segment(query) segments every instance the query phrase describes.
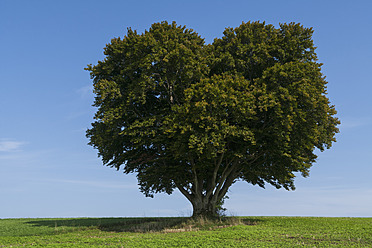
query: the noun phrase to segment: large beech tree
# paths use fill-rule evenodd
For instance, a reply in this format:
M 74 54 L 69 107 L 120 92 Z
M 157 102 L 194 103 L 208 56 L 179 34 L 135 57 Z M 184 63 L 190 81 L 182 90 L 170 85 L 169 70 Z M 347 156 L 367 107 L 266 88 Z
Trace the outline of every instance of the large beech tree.
M 87 66 L 94 83 L 95 105 L 98 109 L 91 127 L 87 132 L 90 144 L 98 150 L 104 164 L 137 175 L 140 189 L 146 196 L 152 197 L 155 193 L 163 192 L 171 194 L 176 188 L 192 203 L 194 216 L 216 216 L 218 206 L 226 195 L 230 186 L 239 180 L 263 187 L 268 184 L 289 190 L 294 190 L 295 171 L 308 177 L 309 169 L 316 160 L 315 149 L 323 150 L 332 146 L 339 122 L 335 116 L 336 112 L 326 95 L 326 82 L 317 59 L 312 39 L 313 30 L 294 23 L 282 24 L 278 28 L 258 22 L 242 23 L 238 28 L 226 28 L 221 39 L 215 39 L 212 44 L 205 44 L 204 39 L 192 30 L 174 23 L 154 23 L 149 30 L 140 34 L 130 28 L 124 38 L 115 38 L 105 48 L 105 59 L 94 66 Z

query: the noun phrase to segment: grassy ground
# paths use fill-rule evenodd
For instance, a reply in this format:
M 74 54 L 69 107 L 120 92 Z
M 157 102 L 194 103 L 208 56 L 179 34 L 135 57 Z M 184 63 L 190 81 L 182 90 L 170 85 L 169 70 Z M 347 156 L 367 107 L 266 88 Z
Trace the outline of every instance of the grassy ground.
M 6 219 L 0 220 L 0 247 L 107 247 L 237 247 L 372 247 L 372 218 L 325 218 L 283 217 L 244 217 L 240 218 L 228 218 L 224 221 L 210 222 L 204 220 L 192 221 L 186 218 L 97 218 L 63 219 Z

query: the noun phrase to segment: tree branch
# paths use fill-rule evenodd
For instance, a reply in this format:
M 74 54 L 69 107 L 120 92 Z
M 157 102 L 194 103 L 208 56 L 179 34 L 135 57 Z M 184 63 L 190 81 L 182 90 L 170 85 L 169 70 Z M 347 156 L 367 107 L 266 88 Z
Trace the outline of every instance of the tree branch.
M 222 181 L 220 180 L 219 186 L 217 190 L 216 188 L 215 194 L 213 196 L 217 201 L 221 200 L 223 197 L 227 192 L 229 188 L 234 182 L 237 178 L 240 172 L 241 173 L 243 170 L 243 168 L 236 170 L 237 168 L 236 166 L 238 162 L 238 160 L 235 160 L 234 163 L 229 171 L 229 172 L 226 173 L 226 178 Z M 250 164 L 254 163 L 261 155 L 259 156 L 255 156 L 255 158 L 250 161 Z M 222 189 L 221 187 L 222 183 L 223 183 Z
M 185 189 L 181 186 L 179 185 L 175 182 L 176 187 L 177 187 L 182 194 L 191 202 L 192 202 L 192 195 Z
M 192 172 L 194 175 L 193 174 L 194 180 L 193 178 L 194 182 L 195 189 L 193 193 L 198 197 L 201 198 L 200 181 L 199 182 L 196 170 L 196 167 L 194 161 L 191 157 L 189 157 L 192 168 Z
M 224 184 L 225 181 L 230 175 L 232 173 L 236 166 L 238 161 L 236 158 L 235 160 L 228 164 L 226 166 L 224 170 L 218 183 L 218 185 L 214 192 L 214 197 L 219 194 L 219 193 L 221 189 Z M 229 169 L 229 164 L 231 164 L 230 168 Z
M 224 184 L 222 188 L 219 192 L 219 193 L 214 196 L 217 201 L 221 200 L 225 195 L 227 192 L 229 188 L 234 182 L 236 180 L 237 176 L 240 172 L 241 171 L 234 173 L 233 173 L 229 175 L 229 176 L 224 183 Z
M 213 173 L 210 186 L 207 191 L 206 196 L 207 200 L 213 193 L 214 189 L 215 188 L 217 183 L 216 180 L 218 171 L 223 160 L 224 156 L 225 153 L 222 153 L 218 162 L 215 163 L 215 167 Z

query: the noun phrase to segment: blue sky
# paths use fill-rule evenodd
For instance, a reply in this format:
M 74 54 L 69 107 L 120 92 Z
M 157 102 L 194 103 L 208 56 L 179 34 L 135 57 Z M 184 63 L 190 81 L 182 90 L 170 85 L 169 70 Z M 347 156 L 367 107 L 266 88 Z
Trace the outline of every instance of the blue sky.
M 342 122 L 337 140 L 331 149 L 319 154 L 318 162 L 311 169 L 310 178 L 296 178 L 297 190 L 290 192 L 269 187 L 263 189 L 240 182 L 231 187 L 226 205 L 230 215 L 347 216 L 372 217 L 372 107 L 370 95 L 372 91 L 372 67 L 370 62 L 372 57 L 372 26 L 372 1 L 311 1 L 297 0 L 289 1 L 205 0 L 193 1 L 41 1 L 0 0 L 0 204 L 0 218 L 23 217 L 156 216 L 188 216 L 192 212 L 190 203 L 178 192 L 170 196 L 162 194 L 156 195 L 153 199 L 145 197 L 139 192 L 135 176 L 127 175 L 102 165 L 96 151 L 88 145 L 85 133 L 94 116 L 92 85 L 88 72 L 82 70 L 86 65 L 103 59 L 103 48 L 112 38 L 125 36 L 127 26 L 142 32 L 153 23 L 165 20 L 192 28 L 210 43 L 217 37 L 221 37 L 225 27 L 238 27 L 242 22 L 259 20 L 274 25 L 285 22 L 299 22 L 305 26 L 315 28 L 314 39 L 320 63 L 324 63 L 323 72 L 328 82 L 328 96 L 338 111 L 338 116 Z

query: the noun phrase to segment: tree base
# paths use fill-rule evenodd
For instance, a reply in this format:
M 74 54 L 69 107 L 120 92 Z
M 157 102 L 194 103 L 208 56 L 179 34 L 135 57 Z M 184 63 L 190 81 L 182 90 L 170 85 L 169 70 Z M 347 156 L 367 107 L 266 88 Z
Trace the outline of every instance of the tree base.
M 193 215 L 191 217 L 194 219 L 199 219 L 201 218 L 213 220 L 220 218 L 220 217 L 217 211 L 215 210 L 198 209 L 196 210 L 194 209 Z

